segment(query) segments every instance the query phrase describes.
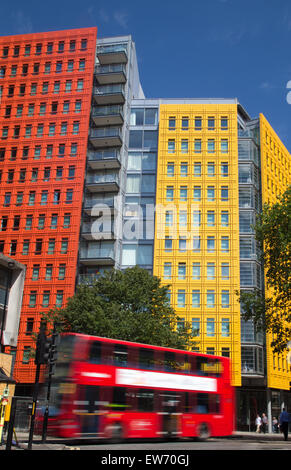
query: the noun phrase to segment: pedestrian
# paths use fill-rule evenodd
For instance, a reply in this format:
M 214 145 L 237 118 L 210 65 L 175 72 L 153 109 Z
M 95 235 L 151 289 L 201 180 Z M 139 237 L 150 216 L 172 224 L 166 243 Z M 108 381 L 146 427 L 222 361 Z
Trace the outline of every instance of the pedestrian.
M 284 436 L 284 440 L 287 441 L 288 439 L 288 432 L 290 417 L 289 418 L 289 413 L 283 407 L 283 410 L 281 414 L 280 415 L 280 429 Z
M 256 433 L 260 433 L 261 431 L 261 427 L 262 423 L 261 416 L 260 418 L 259 414 L 257 414 L 256 421 L 255 420 L 256 428 Z
M 266 433 L 267 429 L 268 421 L 267 417 L 265 413 L 263 413 L 262 416 L 262 430 L 264 434 Z
M 272 422 L 273 433 L 278 433 L 278 421 L 276 417 L 273 417 Z

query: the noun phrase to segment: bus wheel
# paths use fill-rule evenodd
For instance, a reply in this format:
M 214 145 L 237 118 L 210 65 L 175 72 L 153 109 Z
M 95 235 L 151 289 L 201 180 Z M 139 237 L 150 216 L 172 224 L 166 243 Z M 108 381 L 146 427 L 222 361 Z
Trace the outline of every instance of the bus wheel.
M 210 437 L 210 433 L 208 425 L 205 423 L 200 423 L 197 429 L 197 437 L 199 441 L 204 441 L 208 438 Z
M 117 423 L 113 425 L 111 431 L 111 437 L 110 439 L 111 443 L 118 443 L 122 442 L 124 438 L 124 434 L 122 425 L 118 423 Z

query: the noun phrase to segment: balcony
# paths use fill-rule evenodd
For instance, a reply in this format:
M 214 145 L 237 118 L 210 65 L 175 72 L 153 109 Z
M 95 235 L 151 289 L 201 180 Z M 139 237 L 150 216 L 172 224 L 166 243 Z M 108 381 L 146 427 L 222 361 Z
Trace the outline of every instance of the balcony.
M 119 175 L 114 173 L 114 174 L 110 173 L 106 174 L 106 173 L 95 173 L 93 174 L 88 174 L 86 181 L 86 189 L 90 192 L 119 192 Z
M 120 128 L 116 127 L 104 127 L 98 128 L 90 129 L 89 138 L 91 143 L 95 148 L 114 147 L 122 147 L 122 133 Z
M 98 198 L 92 197 L 94 198 L 86 198 L 84 202 L 84 211 L 87 215 L 92 216 L 97 216 L 99 215 L 100 205 L 104 206 L 110 210 L 111 215 L 115 215 L 117 212 L 116 208 L 115 210 L 114 200 L 114 196 L 108 196 L 110 197 L 106 197 L 102 198 L 102 197 Z
M 91 169 L 118 169 L 121 167 L 120 158 L 120 153 L 114 149 L 107 150 L 92 152 L 88 152 L 87 157 L 88 164 Z
M 110 125 L 114 126 L 118 125 L 122 125 L 124 121 L 123 114 L 123 110 L 122 106 L 116 105 L 106 106 L 94 107 L 91 114 L 92 119 L 96 126 L 105 126 Z
M 95 281 L 96 281 L 100 278 L 100 274 L 97 274 L 87 273 L 85 274 L 79 274 L 78 277 L 78 284 L 84 284 L 93 285 Z
M 126 81 L 126 70 L 125 65 L 119 64 L 112 65 L 99 65 L 95 67 L 95 73 L 96 79 L 99 85 L 118 84 L 124 84 Z
M 98 46 L 97 49 L 97 55 L 99 62 L 102 65 L 113 64 L 123 64 L 127 63 L 128 58 L 127 57 L 127 44 L 116 44 L 114 45 L 110 45 Z
M 118 84 L 114 84 L 112 85 L 105 85 L 93 88 L 93 97 L 97 105 L 123 104 L 125 103 L 124 85 Z
M 106 265 L 113 266 L 115 263 L 114 248 L 114 244 L 106 242 L 101 243 L 96 241 L 97 242 L 89 242 L 87 246 L 81 246 L 79 254 L 81 264 L 88 266 L 97 265 Z
M 113 240 L 115 239 L 115 235 L 113 230 L 112 229 L 112 224 L 111 220 L 109 220 L 107 225 L 111 227 L 106 228 L 107 227 L 99 226 L 98 224 L 94 224 L 94 220 L 92 223 L 88 222 L 83 223 L 81 227 L 81 235 L 87 240 Z M 103 230 L 99 230 L 99 228 L 101 229 Z

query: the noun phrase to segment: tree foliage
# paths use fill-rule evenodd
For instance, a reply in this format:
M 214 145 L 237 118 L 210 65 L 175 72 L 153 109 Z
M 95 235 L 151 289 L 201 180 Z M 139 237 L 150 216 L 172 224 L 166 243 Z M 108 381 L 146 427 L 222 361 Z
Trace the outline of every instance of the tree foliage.
M 273 340 L 271 344 L 274 352 L 283 352 L 286 348 L 287 344 L 291 337 L 291 264 L 291 185 L 282 196 L 278 198 L 278 202 L 272 205 L 265 203 L 262 213 L 258 216 L 255 227 L 255 235 L 261 247 L 262 253 L 262 259 L 265 270 L 265 293 L 258 290 L 250 292 L 240 291 L 240 299 L 246 320 L 252 319 L 258 328 L 263 328 L 268 332 L 273 334 Z
M 168 286 L 162 286 L 159 278 L 152 276 L 145 270 L 137 266 L 124 271 L 116 270 L 107 271 L 92 285 L 79 285 L 75 295 L 68 299 L 67 305 L 61 309 L 51 310 L 45 319 L 51 323 L 55 321 L 61 324 L 62 331 L 68 331 L 149 344 L 184 349 L 189 345 L 190 337 L 187 324 L 184 329 L 176 328 L 177 317 L 168 300 Z

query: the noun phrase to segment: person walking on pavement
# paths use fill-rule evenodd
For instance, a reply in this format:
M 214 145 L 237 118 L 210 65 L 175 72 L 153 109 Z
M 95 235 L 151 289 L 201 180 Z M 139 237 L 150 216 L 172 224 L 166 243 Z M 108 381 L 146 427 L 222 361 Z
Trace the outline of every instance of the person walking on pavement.
M 260 433 L 261 431 L 262 420 L 260 416 L 258 415 L 260 414 L 257 414 L 256 421 L 255 420 L 256 428 L 256 433 Z
M 288 432 L 290 417 L 289 418 L 289 413 L 283 407 L 283 410 L 281 414 L 280 415 L 280 428 L 282 433 L 283 431 L 284 439 L 286 442 L 288 439 Z
M 264 434 L 266 433 L 267 429 L 268 421 L 267 417 L 265 413 L 263 413 L 262 416 L 262 430 Z

